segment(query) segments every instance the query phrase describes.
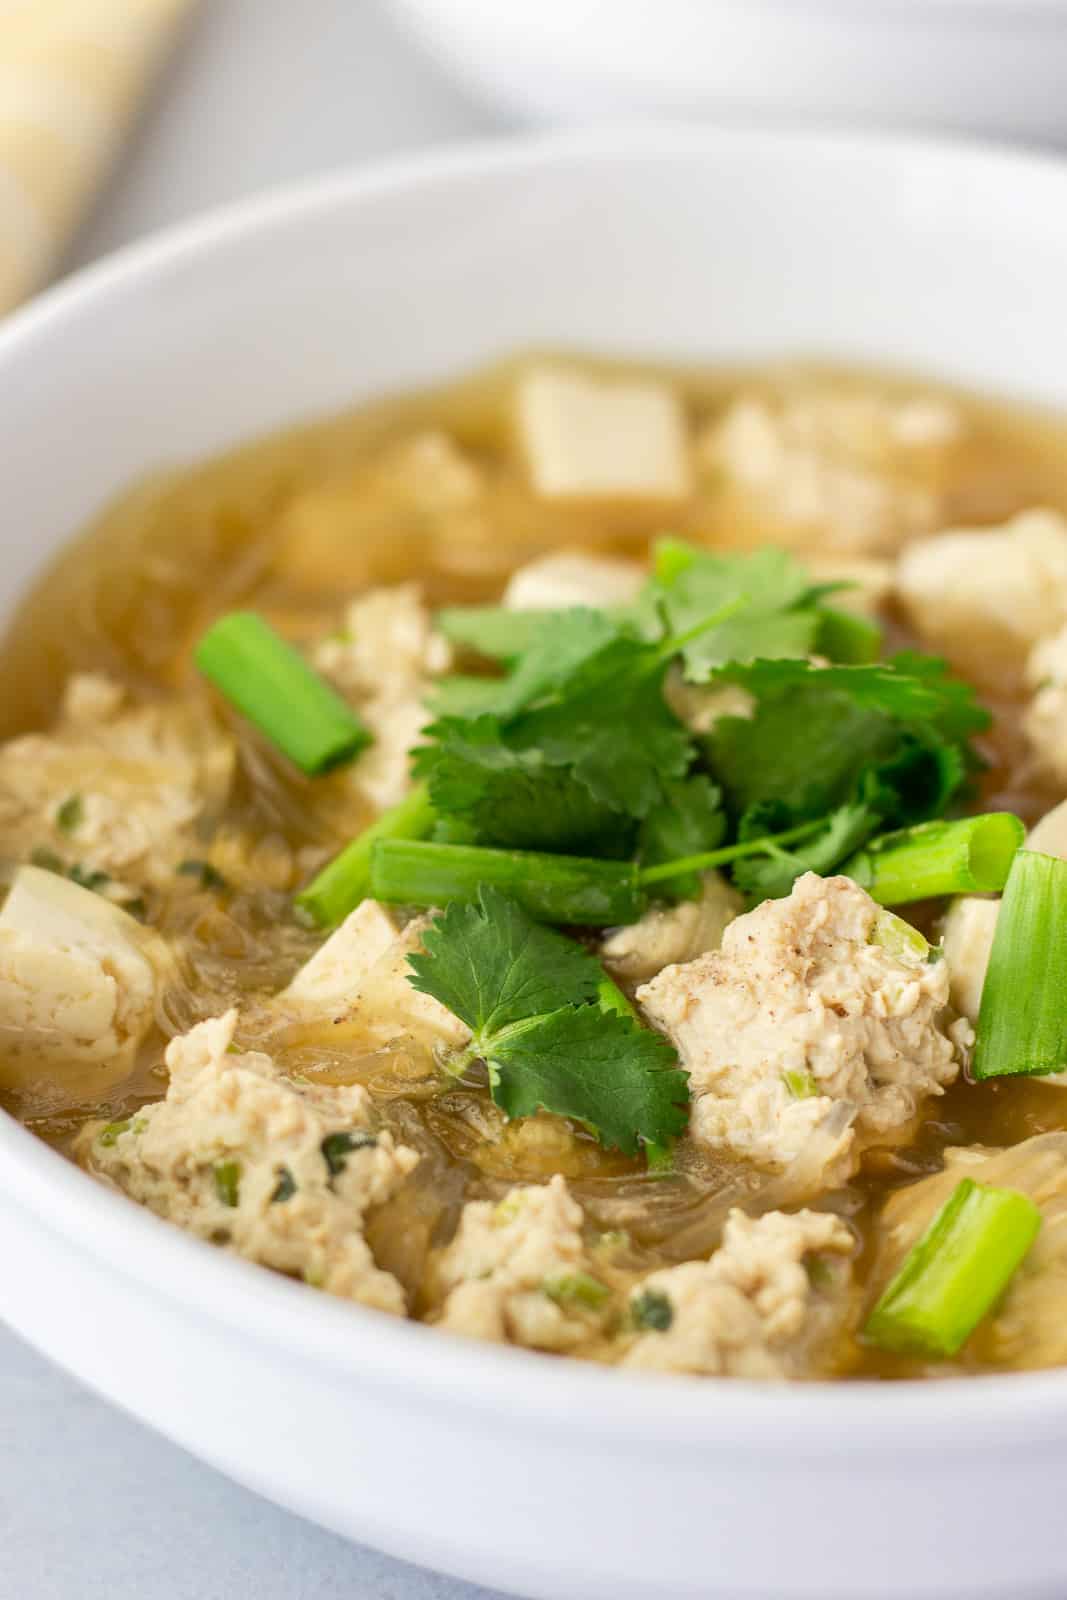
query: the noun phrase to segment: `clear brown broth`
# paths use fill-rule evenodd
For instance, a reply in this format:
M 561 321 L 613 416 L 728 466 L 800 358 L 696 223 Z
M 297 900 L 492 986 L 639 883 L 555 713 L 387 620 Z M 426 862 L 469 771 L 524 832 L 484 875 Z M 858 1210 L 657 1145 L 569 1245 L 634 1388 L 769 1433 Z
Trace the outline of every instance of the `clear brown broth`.
M 432 604 L 491 600 L 516 566 L 562 543 L 639 556 L 658 529 L 628 525 L 617 511 L 556 510 L 531 496 L 508 450 L 507 398 L 514 366 L 508 364 L 446 388 L 376 404 L 241 448 L 204 465 L 156 474 L 129 492 L 63 554 L 25 600 L 0 650 L 0 738 L 48 725 L 72 670 L 105 669 L 139 692 L 203 693 L 190 667 L 190 645 L 214 615 L 240 604 L 260 609 L 297 642 L 328 631 L 351 596 L 371 585 L 417 576 Z M 399 1050 L 370 1052 L 359 1042 L 258 1022 L 255 1001 L 282 986 L 319 942 L 292 914 L 289 895 L 312 867 L 367 822 L 330 778 L 307 782 L 286 768 L 236 720 L 241 774 L 227 821 L 262 840 L 264 886 L 243 893 L 156 898 L 150 920 L 187 949 L 182 988 L 168 997 L 165 1032 L 177 1032 L 237 999 L 245 1003 L 244 1042 L 268 1044 L 284 1065 L 333 1081 L 366 1082 L 394 1127 L 425 1153 L 418 1180 L 376 1221 L 371 1237 L 380 1259 L 417 1293 L 429 1247 L 446 1234 L 464 1200 L 563 1171 L 598 1226 L 628 1228 L 635 1271 L 711 1248 L 729 1196 L 760 1207 L 761 1180 L 682 1142 L 676 1177 L 654 1178 L 553 1117 L 505 1126 L 483 1092 L 441 1086 L 426 1062 Z M 946 1144 L 1003 1144 L 1067 1126 L 1067 1092 L 1026 1080 L 982 1085 L 961 1082 L 929 1107 L 912 1146 L 869 1153 L 859 1179 L 830 1202 L 853 1220 L 872 1254 L 878 1207 L 890 1189 L 938 1168 Z M 972 423 L 973 440 L 954 485 L 959 516 L 983 523 L 1036 503 L 1067 510 L 1067 423 L 1044 415 L 956 394 Z M 444 429 L 491 475 L 489 517 L 439 526 L 382 483 L 376 465 L 392 446 L 427 428 Z M 1040 786 L 1027 769 L 1018 723 L 1018 685 L 1005 681 L 994 701 L 981 801 L 1035 819 L 1063 796 Z M 101 1103 L 54 1111 L 47 1091 L 11 1107 L 44 1137 L 64 1147 L 86 1115 L 117 1116 L 164 1092 L 158 1039 L 131 1082 Z M 694 421 L 712 416 L 743 382 L 748 392 L 779 379 L 782 368 L 714 370 L 641 367 L 662 373 L 680 389 Z M 736 542 L 736 531 L 711 488 L 696 497 L 669 530 L 717 546 Z M 856 1375 L 901 1376 L 926 1369 L 863 1350 L 849 1370 Z M 315 523 L 337 529 L 317 545 L 305 533 Z M 888 617 L 893 640 L 912 644 L 897 618 Z M 973 1352 L 960 1358 L 959 1368 L 982 1364 Z

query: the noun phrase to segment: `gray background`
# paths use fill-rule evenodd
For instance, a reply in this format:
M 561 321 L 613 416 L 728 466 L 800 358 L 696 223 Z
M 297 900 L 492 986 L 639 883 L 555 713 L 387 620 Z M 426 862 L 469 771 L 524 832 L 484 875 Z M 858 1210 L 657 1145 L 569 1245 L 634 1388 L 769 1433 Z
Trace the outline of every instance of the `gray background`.
M 90 1394 L 0 1327 L 0 1600 L 335 1600 L 493 1600 L 487 1591 L 419 1571 L 329 1535 L 236 1487 Z M 71 266 L 78 266 L 152 229 L 258 188 L 386 154 L 491 131 L 501 123 L 442 78 L 371 0 L 202 0 L 202 8 L 169 71 L 111 188 L 71 253 Z

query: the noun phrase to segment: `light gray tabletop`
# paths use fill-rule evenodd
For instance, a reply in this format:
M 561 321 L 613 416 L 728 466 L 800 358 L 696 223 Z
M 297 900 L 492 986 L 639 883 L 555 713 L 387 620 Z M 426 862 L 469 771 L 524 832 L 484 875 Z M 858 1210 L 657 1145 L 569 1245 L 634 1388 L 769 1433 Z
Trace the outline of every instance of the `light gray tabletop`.
M 9 1600 L 327 1600 L 494 1600 L 486 1591 L 422 1572 L 335 1538 L 243 1491 L 84 1390 L 0 1327 L 0 1595 Z M 72 252 L 71 265 L 81 265 L 141 234 L 242 193 L 388 153 L 493 131 L 500 124 L 438 74 L 371 0 L 202 0 L 202 8 L 108 194 Z

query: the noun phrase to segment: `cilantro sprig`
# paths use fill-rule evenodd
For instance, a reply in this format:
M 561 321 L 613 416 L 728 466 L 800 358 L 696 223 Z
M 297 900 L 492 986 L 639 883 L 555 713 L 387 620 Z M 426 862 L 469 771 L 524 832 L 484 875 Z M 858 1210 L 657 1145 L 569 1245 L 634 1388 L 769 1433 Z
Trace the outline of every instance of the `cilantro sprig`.
M 799 873 L 837 871 L 879 836 L 946 816 L 980 763 L 971 742 L 990 720 L 967 685 L 951 678 L 940 660 L 912 653 L 875 661 L 878 628 L 825 604 L 836 585 L 818 585 L 792 556 L 773 548 L 740 555 L 714 554 L 671 539 L 655 547 L 652 576 L 632 607 L 522 613 L 495 607 L 452 608 L 438 616 L 447 633 L 467 651 L 498 663 L 502 674 L 442 679 L 431 696 L 435 717 L 412 756 L 420 799 L 417 819 L 385 817 L 311 884 L 300 900 L 320 921 L 336 921 L 367 892 L 401 903 L 438 905 L 454 898 L 470 901 L 480 882 L 495 882 L 541 919 L 604 925 L 624 903 L 635 916 L 644 891 L 675 900 L 697 895 L 702 871 L 723 866 L 752 900 L 788 893 Z M 735 684 L 750 696 L 751 716 L 720 716 L 708 735 L 699 736 L 666 701 L 665 675 L 676 671 L 714 695 L 717 686 Z M 619 883 L 604 893 L 611 864 L 619 864 Z M 559 873 L 573 886 L 590 869 L 573 894 L 560 891 Z
M 634 1155 L 642 1144 L 665 1145 L 684 1130 L 687 1120 L 688 1080 L 667 1040 L 628 1017 L 597 1003 L 605 974 L 597 961 L 577 943 L 531 920 L 513 900 L 492 888 L 483 887 L 476 903 L 453 903 L 431 923 L 424 936 L 425 952 L 409 957 L 413 987 L 443 1003 L 472 1029 L 472 1040 L 449 1064 L 458 1073 L 475 1060 L 485 1061 L 493 1100 L 511 1117 L 523 1117 L 543 1109 L 581 1122 L 606 1146 Z

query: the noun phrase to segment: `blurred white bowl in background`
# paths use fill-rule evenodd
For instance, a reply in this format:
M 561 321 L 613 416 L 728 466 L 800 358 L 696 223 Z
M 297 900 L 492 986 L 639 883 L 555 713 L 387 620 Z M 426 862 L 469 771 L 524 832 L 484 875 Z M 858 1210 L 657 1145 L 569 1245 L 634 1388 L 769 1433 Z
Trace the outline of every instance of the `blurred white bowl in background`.
M 394 11 L 452 73 L 499 104 L 530 118 L 584 122 L 660 112 L 842 121 L 940 127 L 1043 139 L 1067 139 L 1067 0 L 390 0 Z

